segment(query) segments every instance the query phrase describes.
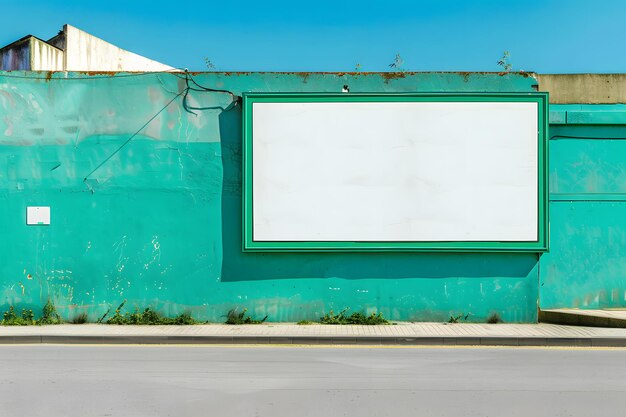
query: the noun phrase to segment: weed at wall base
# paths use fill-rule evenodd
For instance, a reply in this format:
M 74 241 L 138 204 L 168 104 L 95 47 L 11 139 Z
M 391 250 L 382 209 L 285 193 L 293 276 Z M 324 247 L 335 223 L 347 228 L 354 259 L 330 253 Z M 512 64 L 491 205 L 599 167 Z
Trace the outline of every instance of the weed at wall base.
M 391 323 L 381 315 L 382 313 L 375 314 L 375 313 L 370 314 L 369 316 L 359 312 L 352 313 L 351 315 L 347 315 L 346 312 L 350 308 L 347 308 L 335 315 L 332 310 L 327 314 L 320 318 L 320 324 L 337 325 L 387 325 Z
M 11 326 L 18 326 L 35 325 L 36 323 L 32 310 L 23 309 L 21 314 L 19 317 L 16 313 L 13 306 L 10 306 L 8 311 L 4 312 L 3 316 L 2 325 Z
M 88 322 L 88 317 L 87 313 L 83 313 L 85 312 L 81 313 L 80 313 L 76 316 L 72 318 L 70 322 L 73 324 L 84 324 Z
M 49 299 L 42 309 L 42 316 L 38 323 L 38 324 L 53 325 L 62 323 L 62 320 L 56 309 L 55 305 L 54 305 Z
M 237 309 L 231 309 L 227 314 L 227 318 L 225 324 L 235 325 L 250 324 L 261 324 L 267 320 L 268 316 L 265 316 L 263 319 L 259 320 L 254 319 L 250 316 L 246 314 L 247 310 L 245 307 L 241 312 L 237 312 Z
M 193 325 L 199 323 L 188 313 L 182 313 L 173 318 L 161 316 L 158 312 L 154 311 L 150 307 L 146 308 L 142 311 L 137 309 L 132 313 L 126 313 L 122 314 L 121 311 L 127 301 L 125 299 L 116 310 L 114 315 L 106 321 L 107 324 L 124 325 Z M 108 313 L 108 312 L 98 321 L 102 322 Z
M 35 320 L 33 311 L 29 309 L 23 309 L 20 316 L 16 314 L 14 306 L 10 306 L 8 310 L 3 315 L 3 319 L 0 323 L 1 325 L 12 326 L 43 325 L 51 325 L 60 324 L 63 322 L 56 310 L 56 308 L 52 302 L 49 299 L 42 309 L 42 315 L 39 320 Z
M 455 316 L 453 315 L 451 315 L 448 321 L 448 323 L 458 323 L 462 320 L 461 319 L 466 322 L 470 315 L 470 313 L 465 314 L 461 313 Z
M 497 312 L 493 312 L 495 313 L 490 314 L 486 320 L 486 323 L 493 324 L 502 323 L 503 321 L 500 316 Z

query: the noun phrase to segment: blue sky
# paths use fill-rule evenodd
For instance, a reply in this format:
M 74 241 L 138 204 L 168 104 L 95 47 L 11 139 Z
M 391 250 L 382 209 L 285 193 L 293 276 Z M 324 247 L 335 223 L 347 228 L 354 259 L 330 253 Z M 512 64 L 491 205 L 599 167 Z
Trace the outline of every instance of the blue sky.
M 219 71 L 353 71 L 358 63 L 362 71 L 386 71 L 397 53 L 402 56 L 404 70 L 411 71 L 498 71 L 497 61 L 505 50 L 510 51 L 510 62 L 515 70 L 535 71 L 543 73 L 626 72 L 625 34 L 626 0 L 544 0 L 478 0 L 470 1 L 452 0 L 328 1 L 324 0 L 302 1 L 214 1 L 208 0 L 160 1 L 31 0 L 25 1 L 3 0 L 3 23 L 0 27 L 0 44 L 4 45 L 29 33 L 45 39 L 56 34 L 64 23 L 69 23 L 124 48 L 176 67 L 206 71 L 205 57 L 209 58 Z

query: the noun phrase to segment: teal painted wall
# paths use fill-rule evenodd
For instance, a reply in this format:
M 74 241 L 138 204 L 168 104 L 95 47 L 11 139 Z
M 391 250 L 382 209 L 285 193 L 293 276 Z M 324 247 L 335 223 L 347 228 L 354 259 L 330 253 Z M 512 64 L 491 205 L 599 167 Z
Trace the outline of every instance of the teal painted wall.
M 556 105 L 551 107 L 551 114 L 550 169 L 550 253 L 542 256 L 540 267 L 540 304 L 542 308 L 626 308 L 626 105 Z
M 0 306 L 38 309 L 51 297 L 66 319 L 86 310 L 92 321 L 125 299 L 130 309 L 150 306 L 170 315 L 189 310 L 196 318 L 222 322 L 229 308 L 246 307 L 256 316 L 269 315 L 270 321 L 293 321 L 317 318 L 327 311 L 350 307 L 352 311 L 379 312 L 394 320 L 446 320 L 451 314 L 470 313 L 469 321 L 482 321 L 495 310 L 508 322 L 535 322 L 537 317 L 538 257 L 534 254 L 315 253 L 241 253 L 241 113 L 238 107 L 228 112 L 206 110 L 187 113 L 179 98 L 157 116 L 141 133 L 84 181 L 85 176 L 98 166 L 184 87 L 184 81 L 173 74 L 129 75 L 41 74 L 13 72 L 0 75 Z M 522 75 L 421 73 L 377 74 L 206 73 L 193 76 L 200 85 L 234 91 L 293 92 L 339 92 L 346 83 L 353 92 L 466 91 L 535 91 L 536 79 Z M 25 215 L 27 205 L 50 205 L 51 226 L 26 226 Z M 203 107 L 229 104 L 228 94 L 192 92 L 188 105 Z

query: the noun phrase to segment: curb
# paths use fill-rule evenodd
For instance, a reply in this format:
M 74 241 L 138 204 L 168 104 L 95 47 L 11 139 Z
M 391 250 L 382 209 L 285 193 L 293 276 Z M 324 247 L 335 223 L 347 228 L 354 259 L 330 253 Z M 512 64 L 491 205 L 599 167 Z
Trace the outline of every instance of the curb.
M 57 335 L 26 335 L 22 336 L 0 336 L 0 345 L 19 344 L 74 344 L 78 345 L 99 344 L 135 344 L 148 345 L 201 344 L 214 345 L 218 344 L 235 345 L 247 344 L 266 345 L 276 344 L 309 345 L 402 345 L 425 346 L 507 346 L 530 347 L 626 347 L 626 338 L 619 337 L 611 338 L 598 338 L 594 337 L 576 338 L 514 337 L 366 337 L 331 337 L 299 336 L 292 337 L 232 336 L 99 336 L 95 335 L 81 336 Z

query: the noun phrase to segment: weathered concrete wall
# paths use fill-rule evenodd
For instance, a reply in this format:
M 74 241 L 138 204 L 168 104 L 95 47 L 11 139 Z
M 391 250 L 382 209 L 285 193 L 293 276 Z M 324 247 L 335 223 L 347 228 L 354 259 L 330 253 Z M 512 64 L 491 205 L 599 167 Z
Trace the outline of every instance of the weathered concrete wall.
M 31 42 L 30 51 L 31 49 L 31 70 L 36 71 L 60 71 L 64 69 L 64 51 L 41 40 L 33 38 Z
M 168 66 L 120 48 L 70 25 L 64 25 L 65 39 L 65 50 L 66 58 L 65 65 L 65 70 L 70 71 L 164 71 L 173 70 L 173 67 Z
M 411 253 L 241 253 L 241 115 L 239 106 L 228 112 L 212 110 L 185 112 L 179 97 L 122 150 L 106 161 L 125 141 L 185 87 L 181 74 L 118 74 L 114 76 L 70 74 L 0 73 L 0 309 L 11 305 L 38 309 L 50 296 L 66 318 L 87 310 L 92 320 L 127 298 L 130 308 L 151 306 L 171 315 L 188 309 L 198 318 L 221 322 L 229 309 L 238 305 L 276 322 L 316 318 L 329 310 L 380 311 L 388 318 L 406 320 L 446 320 L 451 314 L 470 313 L 469 320 L 480 321 L 495 310 L 508 322 L 534 322 L 537 317 L 538 255 L 525 253 L 439 254 Z M 535 79 L 526 75 L 418 73 L 378 74 L 208 73 L 194 76 L 198 83 L 211 88 L 228 89 L 239 95 L 245 91 L 339 92 L 347 84 L 352 92 L 477 91 L 534 91 Z M 50 205 L 51 226 L 26 226 L 25 212 L 28 205 Z M 194 107 L 226 105 L 231 101 L 228 94 L 192 92 L 188 103 Z
M 4 47 L 0 51 L 0 70 L 31 70 L 30 48 L 33 37 L 26 37 Z
M 550 102 L 554 104 L 603 104 L 626 103 L 626 74 L 546 74 L 544 75 L 538 74 L 537 77 L 539 84 L 540 91 L 546 91 L 550 93 Z

